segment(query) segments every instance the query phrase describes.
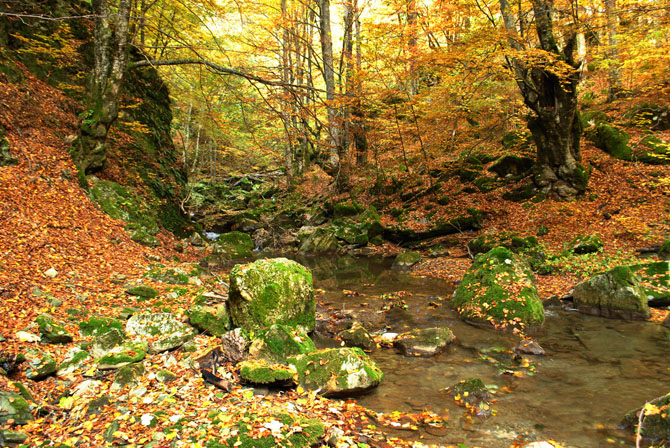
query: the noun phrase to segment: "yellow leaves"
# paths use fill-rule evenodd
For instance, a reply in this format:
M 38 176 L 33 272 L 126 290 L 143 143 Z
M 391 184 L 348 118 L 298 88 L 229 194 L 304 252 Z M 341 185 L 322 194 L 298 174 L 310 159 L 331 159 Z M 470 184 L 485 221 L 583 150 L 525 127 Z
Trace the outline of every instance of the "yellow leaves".
M 658 407 L 650 403 L 646 403 L 643 409 L 645 415 L 657 415 L 661 413 L 661 409 Z

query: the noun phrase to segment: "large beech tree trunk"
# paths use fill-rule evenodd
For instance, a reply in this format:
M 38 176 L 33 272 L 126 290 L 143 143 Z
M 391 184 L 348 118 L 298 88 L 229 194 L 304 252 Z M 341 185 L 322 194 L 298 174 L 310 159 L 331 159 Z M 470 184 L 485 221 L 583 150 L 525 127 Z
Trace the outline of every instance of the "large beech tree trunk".
M 577 33 L 565 35 L 565 45 L 560 48 L 554 35 L 552 19 L 553 5 L 551 0 L 531 0 L 535 21 L 535 29 L 540 48 L 544 53 L 538 54 L 534 49 L 536 63 L 532 65 L 521 57 L 508 57 L 508 64 L 515 74 L 517 83 L 525 103 L 533 111 L 527 122 L 537 148 L 535 184 L 544 192 L 569 201 L 586 190 L 587 176 L 581 163 L 580 140 L 582 130 L 579 120 L 577 104 L 577 88 L 581 74 L 581 61 L 575 60 L 574 55 L 577 44 Z M 521 56 L 527 48 L 517 27 L 517 22 L 508 7 L 508 0 L 500 0 L 501 10 L 509 38 L 510 46 Z
M 128 44 L 131 0 L 119 0 L 117 12 L 112 14 L 108 0 L 92 0 L 93 12 L 95 16 L 94 51 L 95 56 L 88 109 L 83 118 L 78 137 L 73 144 L 73 157 L 79 168 L 85 173 L 99 171 L 105 167 L 107 156 L 105 145 L 110 127 L 118 117 L 120 94 L 123 78 L 127 65 L 129 50 Z

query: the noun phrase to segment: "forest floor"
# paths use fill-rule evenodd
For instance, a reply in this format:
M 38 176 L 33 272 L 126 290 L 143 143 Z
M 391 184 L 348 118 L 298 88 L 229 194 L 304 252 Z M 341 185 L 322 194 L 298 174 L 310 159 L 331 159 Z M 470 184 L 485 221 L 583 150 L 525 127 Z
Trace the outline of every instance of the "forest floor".
M 73 332 L 77 313 L 115 316 L 129 303 L 123 285 L 126 280 L 139 280 L 168 295 L 171 286 L 145 278 L 148 264 L 158 261 L 171 267 L 197 262 L 204 254 L 191 246 L 181 253 L 174 249 L 179 242 L 169 233 L 160 234 L 161 247 L 153 250 L 133 242 L 123 230 L 123 223 L 104 214 L 77 183 L 76 170 L 67 151 L 67 137 L 76 133 L 76 120 L 70 100 L 28 74 L 24 85 L 0 84 L 0 120 L 19 165 L 0 168 L 0 311 L 1 353 L 6 357 L 38 344 L 18 340 L 16 333 L 30 326 L 39 314 L 47 312 L 66 323 Z M 49 441 L 77 446 L 104 446 L 105 429 L 115 420 L 119 426 L 112 436 L 114 442 L 139 446 L 153 442 L 155 447 L 168 446 L 171 439 L 183 441 L 183 446 L 203 446 L 189 440 L 225 439 L 240 425 L 248 425 L 257 436 L 272 435 L 272 417 L 280 412 L 317 418 L 329 428 L 340 427 L 352 445 L 366 443 L 376 446 L 409 446 L 413 444 L 383 435 L 379 429 L 386 423 L 414 430 L 422 425 L 440 426 L 440 416 L 427 413 L 398 416 L 377 416 L 349 401 L 328 400 L 305 392 L 287 392 L 271 397 L 256 396 L 237 386 L 229 395 L 206 385 L 198 373 L 180 363 L 188 354 L 177 351 L 171 357 L 151 354 L 146 365 L 151 374 L 171 363 L 179 379 L 162 388 L 152 379 L 144 396 L 131 396 L 124 405 L 132 410 L 125 415 L 110 407 L 110 412 L 89 415 L 81 403 L 61 400 L 74 384 L 82 383 L 83 377 L 73 378 L 71 382 L 53 377 L 37 382 L 25 382 L 35 402 L 38 419 L 22 428 L 29 434 L 28 447 Z M 500 192 L 460 195 L 458 207 L 476 206 L 486 213 L 485 228 L 535 235 L 540 224 L 546 226 L 550 233 L 538 238 L 545 247 L 561 250 L 576 234 L 598 233 L 606 245 L 597 257 L 581 258 L 553 275 L 537 277 L 541 297 L 567 294 L 579 280 L 607 264 L 635 257 L 637 249 L 661 243 L 670 233 L 670 171 L 666 168 L 619 161 L 586 144 L 583 153 L 585 162 L 594 166 L 586 196 L 575 202 L 567 203 L 550 200 L 530 205 L 501 200 Z M 449 256 L 427 258 L 414 272 L 457 281 L 471 264 L 464 244 L 473 234 L 455 236 L 463 243 L 450 248 Z M 194 284 L 183 286 L 189 291 L 170 303 L 145 302 L 146 307 L 164 307 L 182 316 L 203 288 Z M 228 410 L 229 419 L 216 425 L 204 424 L 213 408 Z M 21 368 L 10 378 L 0 375 L 0 390 L 15 390 L 13 382 L 23 380 Z M 197 354 L 204 354 L 218 343 L 214 338 L 197 337 Z M 224 286 L 218 277 L 204 278 L 205 286 L 215 292 Z M 111 376 L 93 374 L 102 383 L 93 394 L 100 394 L 111 382 Z M 70 345 L 54 346 L 53 356 L 61 362 Z M 141 415 L 160 415 L 156 426 L 146 425 Z M 45 294 L 64 302 L 57 308 L 45 303 Z M 663 320 L 667 312 L 655 311 L 652 320 Z M 388 253 L 399 252 L 398 247 L 385 246 L 382 250 Z M 52 277 L 45 273 L 52 268 L 58 273 Z M 417 207 L 417 227 L 421 208 Z

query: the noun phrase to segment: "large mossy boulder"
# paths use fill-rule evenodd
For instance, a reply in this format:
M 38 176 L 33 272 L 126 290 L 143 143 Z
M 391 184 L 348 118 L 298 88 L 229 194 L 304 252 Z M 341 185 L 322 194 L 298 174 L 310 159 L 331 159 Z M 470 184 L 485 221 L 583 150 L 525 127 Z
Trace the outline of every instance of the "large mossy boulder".
M 230 273 L 228 309 L 234 326 L 250 331 L 262 330 L 273 324 L 284 324 L 309 332 L 315 328 L 315 303 L 311 272 L 297 262 L 283 258 L 257 260 L 252 263 L 235 266 Z
M 193 338 L 195 333 L 192 327 L 183 323 L 176 315 L 169 313 L 152 313 L 148 314 L 136 314 L 131 317 L 126 324 L 126 333 L 131 337 L 137 338 L 148 342 L 148 349 L 149 353 L 158 353 L 173 349 L 182 345 L 187 341 Z
M 249 346 L 249 356 L 254 359 L 261 359 L 269 362 L 285 364 L 290 356 L 294 356 L 309 353 L 316 350 L 316 346 L 309 336 L 301 330 L 284 325 L 278 324 L 273 324 L 266 330 L 259 331 Z
M 233 231 L 228 233 L 222 234 L 217 237 L 216 241 L 213 245 L 212 253 L 213 255 L 233 260 L 249 258 L 253 255 L 254 244 L 251 236 L 245 233 L 237 231 Z
M 437 327 L 433 328 L 415 329 L 398 335 L 394 342 L 394 346 L 405 356 L 414 356 L 427 357 L 434 356 L 444 351 L 454 341 L 455 337 L 452 331 L 446 327 Z
M 323 349 L 307 354 L 289 358 L 288 363 L 299 373 L 298 382 L 304 389 L 318 390 L 320 394 L 328 397 L 337 396 L 348 396 L 366 392 L 380 384 L 384 376 L 382 372 L 373 360 L 359 348 L 350 348 L 346 347 L 337 349 Z
M 32 414 L 31 415 L 29 404 L 19 393 L 8 391 L 0 391 L 0 424 L 4 425 L 11 421 L 16 425 L 23 425 L 35 419 Z
M 582 313 L 611 318 L 619 318 L 629 320 L 647 319 L 650 315 L 647 296 L 641 286 L 639 277 L 627 266 L 620 266 L 604 273 L 593 277 L 575 286 L 573 294 L 575 307 Z
M 536 327 L 544 322 L 544 311 L 529 265 L 507 248 L 497 247 L 486 253 L 476 257 L 472 265 L 463 278 L 454 294 L 453 306 L 463 319 L 477 323 L 489 323 L 498 328 Z
M 641 428 L 641 435 L 646 439 L 660 440 L 662 439 L 666 440 L 670 439 L 670 414 L 667 409 L 670 409 L 670 394 L 663 396 L 651 401 L 643 417 Z M 625 413 L 621 426 L 635 431 L 639 421 L 639 416 L 643 407 Z
M 588 135 L 589 139 L 593 142 L 596 147 L 603 150 L 615 158 L 628 161 L 632 160 L 632 152 L 628 143 L 630 139 L 630 135 L 626 132 L 612 125 L 605 123 L 599 123 Z

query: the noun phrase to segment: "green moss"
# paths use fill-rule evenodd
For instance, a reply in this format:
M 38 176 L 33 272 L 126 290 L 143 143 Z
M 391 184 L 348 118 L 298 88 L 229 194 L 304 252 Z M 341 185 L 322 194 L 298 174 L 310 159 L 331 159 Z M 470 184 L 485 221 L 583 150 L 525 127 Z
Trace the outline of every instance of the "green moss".
M 643 149 L 636 154 L 636 159 L 644 163 L 655 165 L 665 165 L 670 164 L 670 145 L 661 139 L 653 135 L 647 135 L 639 142 L 638 149 Z
M 43 314 L 36 318 L 36 321 L 41 338 L 43 342 L 58 344 L 71 342 L 74 338 L 67 331 L 62 324 L 55 321 L 51 315 Z
M 477 257 L 457 288 L 454 296 L 453 305 L 457 311 L 464 319 L 484 323 L 489 323 L 499 328 L 533 327 L 542 324 L 544 320 L 544 311 L 535 286 L 533 276 L 528 265 L 507 248 L 497 247 L 487 253 Z
M 291 367 L 281 364 L 273 364 L 260 360 L 251 360 L 249 361 L 244 361 L 238 364 L 240 377 L 246 381 L 255 384 L 261 384 L 265 385 L 272 384 L 280 384 L 284 385 L 293 383 L 297 372 Z
M 615 158 L 623 160 L 632 160 L 632 155 L 631 148 L 627 145 L 630 139 L 630 135 L 624 131 L 614 126 L 600 122 L 596 127 L 594 131 L 588 134 L 595 146 L 603 150 Z
M 292 417 L 287 414 L 278 414 L 269 419 L 266 417 L 262 418 L 252 415 L 245 415 L 244 422 L 274 421 L 278 421 L 283 424 L 279 434 L 275 434 L 262 437 L 253 437 L 249 434 L 251 426 L 244 423 L 237 425 L 238 434 L 224 441 L 223 446 L 217 440 L 211 440 L 206 444 L 206 448 L 238 447 L 239 448 L 273 448 L 277 446 L 299 448 L 308 448 L 315 445 L 324 434 L 325 430 L 324 424 L 315 419 L 309 419 L 301 417 Z M 294 427 L 300 427 L 302 431 L 296 432 L 291 429 Z
M 143 343 L 132 343 L 119 346 L 113 349 L 98 361 L 98 368 L 102 370 L 120 368 L 129 364 L 141 361 L 146 355 L 147 346 Z
M 234 259 L 247 258 L 251 257 L 253 253 L 254 245 L 252 238 L 248 234 L 237 231 L 230 232 L 220 235 L 216 240 L 216 245 L 213 253 L 223 255 L 229 258 Z
M 576 254 L 586 254 L 598 252 L 603 247 L 603 243 L 598 235 L 577 235 L 574 239 L 570 241 L 569 246 L 570 251 Z
M 114 327 L 121 332 L 123 332 L 124 326 L 119 320 L 102 316 L 95 316 L 86 321 L 79 322 L 79 327 L 80 331 L 83 336 L 97 336 L 107 332 Z
M 57 368 L 56 362 L 50 354 L 33 348 L 29 348 L 25 350 L 25 355 L 28 366 L 26 370 L 26 378 L 38 381 L 56 372 Z
M 8 391 L 0 391 L 0 424 L 4 425 L 10 420 L 14 420 L 14 424 L 21 425 L 33 420 L 35 420 L 31 413 L 29 404 L 22 396 L 17 393 Z
M 652 405 L 660 409 L 660 413 L 645 415 L 642 422 L 641 433 L 645 438 L 657 440 L 664 439 L 670 439 L 670 413 L 667 411 L 670 406 L 670 393 L 651 402 Z M 639 414 L 642 408 L 632 410 L 625 414 L 622 422 L 622 426 L 632 429 L 637 427 L 639 420 Z
M 274 324 L 267 329 L 260 331 L 251 343 L 249 350 L 250 354 L 253 358 L 279 363 L 286 363 L 288 357 L 308 353 L 316 350 L 316 346 L 309 336 L 303 331 L 284 325 L 278 324 Z
M 130 285 L 126 287 L 125 292 L 130 295 L 139 297 L 147 299 L 155 298 L 159 294 L 157 290 L 146 285 L 140 284 Z
M 187 313 L 189 319 L 189 323 L 195 328 L 212 336 L 220 337 L 232 327 L 225 303 L 213 306 L 208 306 L 196 305 L 190 309 Z
M 355 322 L 350 329 L 344 330 L 338 333 L 337 337 L 344 342 L 345 345 L 349 347 L 357 347 L 369 352 L 376 348 L 376 343 L 367 330 L 359 323 Z
M 634 265 L 630 266 L 631 271 L 640 278 L 640 285 L 649 299 L 661 299 L 670 297 L 670 262 L 665 261 L 656 262 Z
M 333 209 L 333 213 L 336 218 L 339 217 L 354 216 L 360 213 L 363 209 L 359 204 L 354 201 L 349 202 L 341 202 L 334 205 Z
M 421 254 L 417 252 L 403 252 L 398 254 L 393 262 L 393 266 L 397 268 L 408 268 L 419 262 L 422 258 Z

